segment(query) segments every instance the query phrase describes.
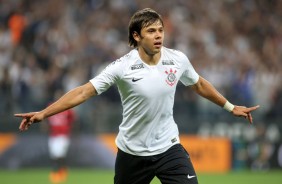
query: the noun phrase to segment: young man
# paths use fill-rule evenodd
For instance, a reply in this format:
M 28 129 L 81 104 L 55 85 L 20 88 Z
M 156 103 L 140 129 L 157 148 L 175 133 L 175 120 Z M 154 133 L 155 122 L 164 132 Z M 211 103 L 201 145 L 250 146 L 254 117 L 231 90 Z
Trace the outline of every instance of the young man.
M 245 117 L 252 124 L 252 119 L 251 112 L 260 106 L 255 106 L 249 108 L 233 105 L 226 100 L 212 85 L 195 71 L 188 59 L 182 52 L 163 47 L 164 33 L 164 27 L 162 19 L 160 15 L 152 9 L 146 8 L 135 13 L 131 19 L 129 26 L 129 44 L 136 48 L 127 54 L 109 65 L 97 76 L 84 85 L 78 87 L 68 92 L 52 105 L 38 112 L 15 114 L 15 116 L 23 118 L 19 128 L 22 131 L 27 130 L 31 124 L 39 122 L 48 117 L 81 104 L 92 96 L 99 95 L 108 89 L 111 85 L 116 84 L 120 94 L 123 107 L 123 119 L 119 127 L 119 132 L 116 139 L 118 150 L 116 161 L 114 183 L 117 184 L 149 184 L 153 177 L 157 176 L 163 184 L 193 184 L 198 183 L 197 178 L 188 154 L 184 148 L 180 144 L 178 128 L 173 118 L 173 111 L 174 97 L 177 84 L 180 80 L 185 85 L 191 87 L 195 92 L 227 110 L 236 116 Z

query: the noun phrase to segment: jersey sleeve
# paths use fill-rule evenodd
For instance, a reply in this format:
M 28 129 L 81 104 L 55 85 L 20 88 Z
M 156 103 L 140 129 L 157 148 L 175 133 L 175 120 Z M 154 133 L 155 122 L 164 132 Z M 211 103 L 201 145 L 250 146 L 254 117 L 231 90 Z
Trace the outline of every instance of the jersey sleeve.
M 184 70 L 180 79 L 181 82 L 186 86 L 188 86 L 193 85 L 198 82 L 199 78 L 199 74 L 197 73 L 192 65 L 186 55 L 182 53 L 182 58 L 184 63 L 183 64 L 183 68 Z
M 109 64 L 102 72 L 92 79 L 90 81 L 95 88 L 98 94 L 99 95 L 104 92 L 111 86 L 116 83 L 117 80 L 121 77 L 123 72 L 122 63 L 122 59 L 119 59 Z

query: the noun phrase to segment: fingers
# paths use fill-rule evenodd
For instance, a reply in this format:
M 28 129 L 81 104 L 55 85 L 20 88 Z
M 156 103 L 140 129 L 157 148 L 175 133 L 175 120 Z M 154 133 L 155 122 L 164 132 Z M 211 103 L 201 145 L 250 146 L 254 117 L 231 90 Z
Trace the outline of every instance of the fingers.
M 24 123 L 25 125 L 26 119 L 23 119 L 20 124 L 19 129 L 21 131 L 22 131 L 26 128 L 23 127 L 25 127 Z
M 21 117 L 23 118 L 20 124 L 19 129 L 20 131 L 24 131 L 28 130 L 29 126 L 33 124 L 34 122 L 35 121 L 33 115 L 34 117 L 34 113 L 26 113 L 24 114 L 15 114 L 16 117 Z
M 34 123 L 35 123 L 39 122 L 35 116 L 38 113 L 36 112 L 29 112 L 31 113 L 26 113 L 14 114 L 15 117 L 19 117 L 23 118 L 20 124 L 19 129 L 20 131 L 24 131 L 28 130 L 29 126 L 33 124 Z
M 14 114 L 15 117 L 25 117 L 27 115 L 23 114 Z
M 253 122 L 253 118 L 250 112 L 251 112 L 259 108 L 261 106 L 257 105 L 256 106 L 250 107 L 245 109 L 245 113 L 247 114 L 246 119 L 248 119 L 249 123 L 252 124 Z
M 18 114 L 14 114 L 15 117 L 24 117 L 22 118 L 27 117 L 31 117 L 36 113 L 32 112 L 29 112 L 31 113 L 24 113 Z
M 28 124 L 30 120 L 30 115 L 27 113 L 23 113 L 25 114 L 14 114 L 15 117 L 22 117 L 23 118 L 20 124 L 19 129 L 20 131 L 24 131 L 28 129 Z
M 253 119 L 251 113 L 243 113 L 240 115 L 239 116 L 243 117 L 248 120 L 251 125 L 253 123 Z
M 253 122 L 253 119 L 251 113 L 247 113 L 247 118 L 250 124 L 254 123 Z
M 22 121 L 19 127 L 20 132 L 21 131 L 25 131 L 29 129 L 27 128 L 31 127 L 29 126 L 33 124 L 33 122 L 32 121 L 28 121 L 25 119 L 23 120 Z
M 246 112 L 242 112 L 241 116 L 245 117 L 249 122 L 251 125 L 253 122 L 253 118 L 250 112 L 248 111 Z
M 257 106 L 253 106 L 253 107 L 246 108 L 246 112 L 250 112 L 255 110 L 259 108 L 260 106 L 258 104 Z
M 253 122 L 253 118 L 251 114 L 251 110 L 252 111 L 260 107 L 258 106 L 250 107 L 250 108 L 243 106 L 236 106 L 236 108 L 234 112 L 233 112 L 235 116 L 242 117 L 244 117 L 251 125 Z
M 26 131 L 31 124 L 29 126 L 28 123 L 29 123 L 28 119 L 24 118 L 21 122 L 20 126 L 19 127 L 20 131 Z

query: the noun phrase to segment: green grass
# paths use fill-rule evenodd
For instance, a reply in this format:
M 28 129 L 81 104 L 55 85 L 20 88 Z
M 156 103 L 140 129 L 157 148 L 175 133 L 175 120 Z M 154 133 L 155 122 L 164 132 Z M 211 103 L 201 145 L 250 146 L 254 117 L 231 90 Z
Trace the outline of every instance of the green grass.
M 282 184 L 282 170 L 276 170 L 269 172 L 252 172 L 248 171 L 232 172 L 224 174 L 206 174 L 202 173 L 198 174 L 198 179 L 200 184 Z M 48 180 L 49 170 L 47 169 L 23 169 L 25 170 L 12 171 L 0 170 L 0 183 L 3 184 L 50 184 Z M 68 181 L 63 184 L 113 184 L 113 178 L 114 174 L 112 170 L 102 170 L 80 169 L 70 169 Z M 150 184 L 160 184 L 160 182 L 156 177 Z

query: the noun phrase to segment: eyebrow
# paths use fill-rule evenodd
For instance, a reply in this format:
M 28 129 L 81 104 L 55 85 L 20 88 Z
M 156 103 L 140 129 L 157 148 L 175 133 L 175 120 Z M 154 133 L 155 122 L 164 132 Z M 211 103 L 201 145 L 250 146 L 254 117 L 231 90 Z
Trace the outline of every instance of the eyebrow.
M 162 25 L 158 26 L 159 25 L 151 27 L 151 25 L 143 28 L 147 30 L 153 29 L 158 30 L 159 29 L 163 29 L 164 27 Z

